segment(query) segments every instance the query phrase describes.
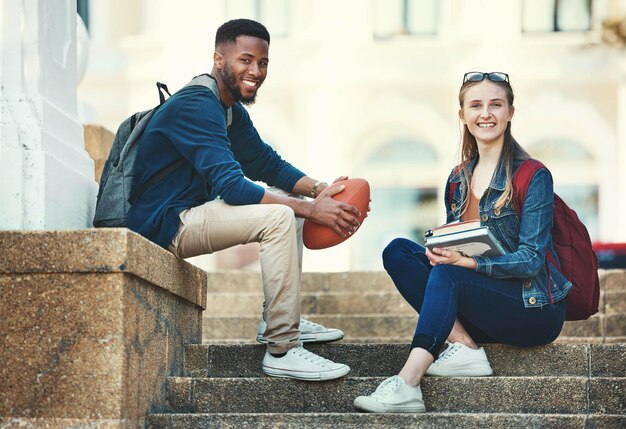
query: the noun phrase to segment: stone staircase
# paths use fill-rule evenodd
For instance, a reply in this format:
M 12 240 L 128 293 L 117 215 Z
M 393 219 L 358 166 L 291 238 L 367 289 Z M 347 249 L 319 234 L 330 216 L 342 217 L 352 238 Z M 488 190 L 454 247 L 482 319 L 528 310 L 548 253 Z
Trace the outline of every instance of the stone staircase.
M 352 406 L 354 397 L 372 390 L 385 378 L 396 373 L 404 362 L 416 320 L 412 310 L 400 296 L 386 274 L 378 272 L 326 273 L 305 273 L 301 291 L 303 316 L 325 325 L 342 328 L 347 336 L 340 342 L 306 347 L 325 357 L 350 365 L 352 372 L 345 378 L 328 382 L 312 383 L 265 377 L 260 368 L 265 347 L 254 343 L 262 301 L 259 273 L 213 273 L 209 275 L 207 307 L 203 317 L 203 344 L 185 346 L 184 377 L 169 377 L 167 385 L 169 409 L 147 416 L 147 427 L 165 429 L 200 427 L 238 428 L 242 427 L 321 428 L 401 427 L 450 428 L 520 427 L 563 428 L 626 428 L 626 270 L 601 271 L 602 292 L 600 313 L 584 322 L 567 322 L 559 341 L 548 346 L 522 349 L 501 345 L 486 345 L 495 376 L 483 378 L 456 378 L 428 377 L 421 383 L 428 413 L 417 415 L 388 414 L 380 415 L 356 413 Z
M 301 288 L 301 305 L 302 315 L 326 326 L 338 327 L 345 332 L 344 342 L 410 342 L 417 319 L 416 312 L 402 299 L 386 272 L 352 272 L 348 273 L 304 273 Z M 263 299 L 260 274 L 253 272 L 226 272 L 209 274 L 207 305 L 203 318 L 203 343 L 255 343 L 255 335 L 261 315 Z M 626 342 L 626 270 L 601 270 L 601 296 L 599 313 L 585 321 L 567 322 L 558 341 L 568 343 L 585 343 Z

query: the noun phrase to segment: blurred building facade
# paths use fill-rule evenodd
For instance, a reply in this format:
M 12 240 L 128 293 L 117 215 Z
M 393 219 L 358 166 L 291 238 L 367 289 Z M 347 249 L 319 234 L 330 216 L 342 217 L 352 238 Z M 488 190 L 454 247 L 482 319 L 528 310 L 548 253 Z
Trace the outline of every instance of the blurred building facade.
M 304 270 L 335 271 L 381 269 L 381 251 L 393 237 L 404 236 L 420 241 L 425 229 L 444 221 L 443 190 L 448 172 L 457 163 L 460 138 L 457 96 L 463 74 L 471 70 L 508 72 L 517 97 L 512 131 L 520 143 L 552 170 L 556 191 L 578 211 L 595 241 L 626 241 L 626 225 L 618 214 L 626 212 L 626 53 L 623 43 L 626 30 L 626 1 L 618 0 L 209 0 L 80 0 L 77 8 L 86 21 L 90 35 L 89 67 L 79 87 L 83 121 L 101 124 L 114 131 L 124 117 L 157 104 L 155 81 L 165 82 L 175 91 L 193 76 L 211 70 L 215 30 L 227 19 L 242 17 L 260 20 L 271 33 L 269 73 L 255 104 L 248 109 L 260 135 L 287 159 L 313 177 L 329 181 L 341 175 L 367 178 L 372 186 L 372 212 L 356 236 L 336 248 L 306 252 Z M 245 246 L 194 262 L 209 269 L 257 267 L 255 246 Z

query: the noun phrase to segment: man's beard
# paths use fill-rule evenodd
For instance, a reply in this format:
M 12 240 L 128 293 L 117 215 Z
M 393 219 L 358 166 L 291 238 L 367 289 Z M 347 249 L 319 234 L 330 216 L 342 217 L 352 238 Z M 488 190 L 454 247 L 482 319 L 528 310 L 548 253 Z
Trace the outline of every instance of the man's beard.
M 250 97 L 244 97 L 239 88 L 237 84 L 237 77 L 233 74 L 228 66 L 222 70 L 221 75 L 222 79 L 226 84 L 236 102 L 240 102 L 244 105 L 251 105 L 255 103 L 257 91 Z

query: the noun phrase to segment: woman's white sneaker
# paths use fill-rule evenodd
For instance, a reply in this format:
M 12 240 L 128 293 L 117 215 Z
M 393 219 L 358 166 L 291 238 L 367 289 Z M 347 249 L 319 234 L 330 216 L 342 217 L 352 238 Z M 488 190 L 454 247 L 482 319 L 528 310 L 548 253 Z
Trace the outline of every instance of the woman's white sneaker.
M 282 357 L 275 357 L 266 351 L 262 365 L 262 370 L 265 374 L 270 376 L 291 378 L 300 380 L 317 381 L 330 380 L 342 377 L 346 375 L 350 372 L 350 367 L 346 365 L 334 362 L 330 360 L 317 355 L 300 346 L 291 349 Z
M 420 387 L 414 387 L 407 385 L 405 381 L 397 375 L 384 380 L 372 394 L 358 397 L 354 400 L 354 407 L 359 410 L 368 412 L 381 413 L 418 413 L 425 412 L 425 407 Z
M 304 343 L 322 343 L 340 340 L 344 337 L 344 332 L 338 329 L 332 328 L 327 328 L 319 324 L 310 321 L 306 319 L 300 319 L 300 329 L 301 333 L 300 337 L 300 341 Z M 264 335 L 266 327 L 266 322 L 262 319 L 258 328 L 257 337 L 257 341 L 264 344 L 268 342 Z
M 489 376 L 494 374 L 483 348 L 473 349 L 460 343 L 450 343 L 447 349 L 442 352 L 437 360 L 433 362 L 426 372 L 426 375 L 437 376 L 448 376 L 452 377 L 457 376 Z

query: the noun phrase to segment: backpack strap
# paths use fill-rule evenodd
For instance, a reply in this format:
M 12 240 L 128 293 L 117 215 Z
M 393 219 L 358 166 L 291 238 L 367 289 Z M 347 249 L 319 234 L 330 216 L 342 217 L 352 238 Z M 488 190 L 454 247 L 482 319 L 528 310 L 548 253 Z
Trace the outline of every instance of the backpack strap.
M 158 183 L 167 176 L 181 166 L 187 162 L 184 158 L 180 158 L 153 176 L 136 189 L 132 193 L 129 197 L 128 201 L 131 205 L 135 203 L 140 196 L 147 190 Z
M 128 201 L 132 206 L 143 193 L 158 183 L 168 175 L 184 164 L 187 161 L 183 158 L 180 158 L 156 174 L 147 181 L 137 188 L 129 195 Z M 159 82 L 155 82 L 159 93 L 159 105 L 154 108 L 150 115 L 150 117 L 164 104 L 166 100 L 164 92 L 170 97 L 172 96 L 166 84 Z M 134 131 L 135 127 L 139 120 L 140 113 L 135 113 L 130 120 L 130 129 L 131 133 Z M 139 131 L 143 134 L 143 129 Z
M 528 159 L 523 161 L 515 173 L 513 180 L 514 195 L 513 204 L 521 223 L 521 213 L 530 183 L 535 173 L 542 168 L 545 168 L 545 165 L 538 161 L 533 159 Z M 547 250 L 545 263 L 548 277 L 548 292 L 551 304 L 553 302 L 552 297 L 550 283 L 550 268 L 549 263 L 551 263 L 555 266 L 559 266 L 551 251 Z
M 457 182 L 449 182 L 448 199 L 448 205 L 452 205 L 453 197 L 454 193 L 457 188 L 458 184 Z M 459 173 L 461 169 L 461 163 L 454 168 L 453 175 L 455 175 Z
M 513 181 L 514 193 L 513 201 L 515 209 L 519 218 L 521 218 L 521 213 L 530 182 L 535 173 L 540 169 L 546 167 L 540 162 L 533 159 L 528 159 L 523 161 L 515 173 Z M 453 196 L 458 184 L 457 182 L 450 182 L 448 194 L 448 204 L 452 203 Z M 454 174 L 458 174 L 461 168 L 461 165 L 457 165 L 454 170 Z
M 158 89 L 159 93 L 160 104 L 163 104 L 165 101 L 165 96 L 163 93 L 163 91 L 169 95 L 167 96 L 171 97 L 171 93 L 168 89 L 167 85 L 160 82 L 156 82 L 156 85 Z
M 138 113 L 133 114 L 130 119 L 130 132 L 132 132 L 134 130 L 135 126 L 137 123 L 137 119 L 139 115 L 139 111 Z
M 205 73 L 194 77 L 185 87 L 194 85 L 199 86 L 203 86 L 209 88 L 214 94 L 219 101 L 220 99 L 219 90 L 216 79 L 211 75 L 207 73 Z M 228 131 L 232 123 L 232 107 L 228 107 L 226 110 L 226 127 Z
M 186 158 L 180 158 L 160 171 L 132 192 L 128 200 L 131 205 L 135 203 L 140 196 L 147 190 L 154 186 L 171 173 L 186 163 Z M 219 101 L 219 90 L 215 78 L 208 74 L 203 74 L 193 78 L 185 87 L 193 85 L 203 86 L 209 88 L 216 96 Z M 165 101 L 164 91 L 171 97 L 171 95 L 166 84 L 157 81 L 156 85 L 158 89 L 159 93 L 160 104 L 154 110 L 158 109 Z M 226 112 L 227 130 L 232 123 L 232 109 L 230 106 Z M 136 114 L 131 119 L 131 131 L 137 122 Z
M 521 219 L 521 213 L 522 209 L 530 183 L 535 173 L 540 169 L 546 167 L 540 162 L 533 159 L 528 159 L 523 161 L 516 171 L 513 179 L 514 195 L 513 200 L 514 206 L 519 218 Z
M 457 182 L 450 182 L 449 186 L 448 199 L 448 205 L 451 205 L 453 200 L 453 196 L 458 184 Z

